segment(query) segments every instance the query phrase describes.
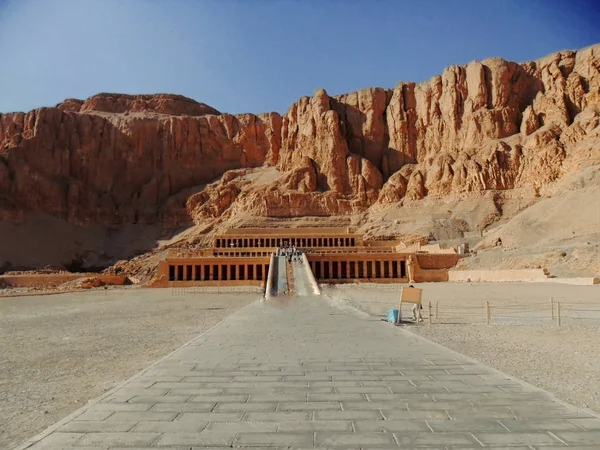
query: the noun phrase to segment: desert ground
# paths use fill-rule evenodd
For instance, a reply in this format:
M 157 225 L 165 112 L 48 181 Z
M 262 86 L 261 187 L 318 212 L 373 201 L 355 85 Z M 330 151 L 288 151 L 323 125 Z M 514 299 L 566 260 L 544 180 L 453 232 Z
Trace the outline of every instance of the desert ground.
M 423 288 L 424 307 L 423 311 L 424 323 L 417 326 L 411 323 L 406 325 L 406 329 L 473 358 L 515 377 L 551 392 L 564 401 L 600 412 L 600 360 L 597 346 L 600 341 L 600 285 L 586 286 L 537 283 L 460 284 L 442 283 L 425 283 L 417 286 Z M 400 285 L 347 285 L 325 286 L 322 294 L 339 299 L 366 313 L 383 318 L 388 308 L 397 308 Z M 486 324 L 485 301 L 490 303 L 491 325 Z M 557 325 L 557 303 L 561 301 L 561 327 Z M 410 304 L 403 308 L 403 317 L 411 320 Z M 432 325 L 428 324 L 428 303 L 432 305 Z M 554 303 L 554 319 L 552 319 L 551 296 Z M 438 306 L 438 319 L 434 318 L 436 302 Z
M 31 437 L 139 371 L 258 298 L 258 294 L 236 293 L 174 295 L 171 289 L 121 289 L 108 291 L 100 290 L 67 294 L 11 297 L 0 298 L 0 449 L 11 448 Z
M 1 420 L 0 448 L 10 448 L 44 429 L 129 377 L 259 297 L 249 293 L 202 293 L 198 290 L 176 291 L 169 289 L 136 289 L 132 288 L 40 296 L 7 297 L 0 299 L 0 413 Z M 600 377 L 600 360 L 597 356 L 596 344 L 600 339 L 600 286 L 576 286 L 532 283 L 470 284 L 429 283 L 418 285 L 424 289 L 425 321 L 422 325 L 407 324 L 406 329 L 553 393 L 565 401 L 600 412 L 600 394 L 597 381 Z M 377 317 L 383 316 L 388 308 L 396 306 L 400 285 L 346 285 L 324 286 L 323 294 Z M 491 325 L 486 324 L 485 301 L 491 304 Z M 557 302 L 563 305 L 561 326 L 557 326 Z M 433 323 L 428 325 L 428 302 L 432 304 Z M 549 297 L 553 297 L 555 316 L 553 320 Z M 435 319 L 436 302 L 439 315 Z M 382 322 L 381 326 L 393 326 Z

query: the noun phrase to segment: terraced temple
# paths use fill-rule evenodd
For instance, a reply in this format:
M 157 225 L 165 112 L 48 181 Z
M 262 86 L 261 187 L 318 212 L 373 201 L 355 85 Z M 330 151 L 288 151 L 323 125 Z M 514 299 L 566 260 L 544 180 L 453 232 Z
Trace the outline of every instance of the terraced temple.
M 462 256 L 456 253 L 403 252 L 396 241 L 370 241 L 346 228 L 310 228 L 288 229 L 245 228 L 232 230 L 214 237 L 212 248 L 193 254 L 171 253 L 159 263 L 158 275 L 153 285 L 157 287 L 209 285 L 257 285 L 264 286 L 274 263 L 273 256 L 279 248 L 294 247 L 305 254 L 310 268 L 316 280 L 320 282 L 356 282 L 401 283 L 410 281 L 408 259 L 412 260 L 413 281 L 417 282 L 448 281 L 448 269 L 453 267 Z

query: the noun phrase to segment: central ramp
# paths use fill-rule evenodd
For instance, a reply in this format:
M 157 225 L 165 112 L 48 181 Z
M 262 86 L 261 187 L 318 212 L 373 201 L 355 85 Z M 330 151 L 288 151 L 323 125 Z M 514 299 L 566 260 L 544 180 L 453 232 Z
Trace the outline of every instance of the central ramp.
M 309 264 L 305 255 L 304 254 L 292 262 L 293 267 L 294 287 L 294 293 L 300 296 L 320 295 L 320 291 Z
M 305 254 L 298 254 L 293 257 L 281 256 L 275 254 L 271 256 L 269 275 L 266 290 L 265 297 L 269 298 L 281 295 L 296 295 L 301 296 L 320 295 L 320 290 L 311 269 Z
M 274 296 L 286 294 L 288 290 L 288 284 L 286 272 L 286 262 L 285 257 L 273 255 L 272 254 L 269 269 L 269 274 L 268 276 L 265 297 L 269 298 Z

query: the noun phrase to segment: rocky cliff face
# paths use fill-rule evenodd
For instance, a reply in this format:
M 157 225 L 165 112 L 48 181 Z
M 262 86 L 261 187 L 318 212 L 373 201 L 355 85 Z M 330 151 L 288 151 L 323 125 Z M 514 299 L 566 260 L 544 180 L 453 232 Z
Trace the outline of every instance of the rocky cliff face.
M 0 219 L 17 222 L 33 212 L 42 212 L 78 224 L 116 224 L 129 223 L 160 224 L 168 229 L 189 223 L 225 220 L 245 214 L 268 217 L 321 216 L 359 213 L 371 207 L 410 204 L 425 199 L 457 199 L 464 195 L 527 188 L 537 191 L 582 164 L 600 162 L 597 147 L 588 143 L 598 138 L 600 117 L 600 44 L 583 50 L 558 52 L 536 61 L 519 64 L 497 58 L 447 68 L 442 74 L 422 83 L 399 83 L 393 90 L 374 88 L 332 97 L 322 90 L 293 104 L 286 114 L 236 115 L 223 114 L 211 107 L 180 96 L 169 95 L 135 96 L 102 93 L 84 101 L 69 99 L 54 108 L 0 115 Z M 259 182 L 246 168 L 272 167 L 270 175 Z
M 506 190 L 526 186 L 541 186 L 558 178 L 568 151 L 566 147 L 584 138 L 597 127 L 600 85 L 600 45 L 577 52 L 560 52 L 534 62 L 519 64 L 495 58 L 462 66 L 453 66 L 425 83 L 400 83 L 392 90 L 370 89 L 331 98 L 321 89 L 313 98 L 303 98 L 291 108 L 283 120 L 282 144 L 280 164 L 283 171 L 310 165 L 317 170 L 317 188 L 362 200 L 367 207 L 375 194 L 379 204 L 489 190 Z
M 188 217 L 184 210 L 185 200 L 179 201 L 176 195 L 192 187 L 197 189 L 232 169 L 260 166 L 279 152 L 280 119 L 278 115 L 237 115 L 221 114 L 208 106 L 175 96 L 133 97 L 100 94 L 83 102 L 69 100 L 55 108 L 42 108 L 26 114 L 19 113 L 0 116 L 0 218 L 13 219 L 33 211 L 42 212 L 67 219 L 74 223 L 98 223 L 105 224 L 162 222 L 176 227 Z
M 560 52 L 534 62 L 519 64 L 496 58 L 448 68 L 441 74 L 424 83 L 399 83 L 393 90 L 369 89 L 330 98 L 324 90 L 318 90 L 312 98 L 304 97 L 292 106 L 282 120 L 281 147 L 277 167 L 284 173 L 263 201 L 264 209 L 258 209 L 250 189 L 236 199 L 264 215 L 277 216 L 344 214 L 355 213 L 369 207 L 417 201 L 426 197 L 448 199 L 490 191 L 526 188 L 538 191 L 561 176 L 573 160 L 581 157 L 576 149 L 578 142 L 597 138 L 600 101 L 600 45 L 575 52 Z M 589 153 L 585 157 L 597 162 L 600 155 Z

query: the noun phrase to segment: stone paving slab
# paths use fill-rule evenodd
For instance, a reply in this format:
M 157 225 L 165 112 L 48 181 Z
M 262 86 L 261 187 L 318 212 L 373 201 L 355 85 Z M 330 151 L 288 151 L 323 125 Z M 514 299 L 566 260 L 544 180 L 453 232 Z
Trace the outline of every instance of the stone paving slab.
M 260 302 L 252 304 L 111 392 L 19 448 L 35 450 L 102 450 L 163 448 L 177 450 L 243 447 L 272 449 L 372 449 L 379 448 L 466 450 L 474 449 L 549 450 L 561 448 L 587 450 L 600 448 L 600 418 L 555 400 L 551 395 L 518 382 L 470 359 L 395 327 L 316 297 L 298 297 L 284 303 Z

